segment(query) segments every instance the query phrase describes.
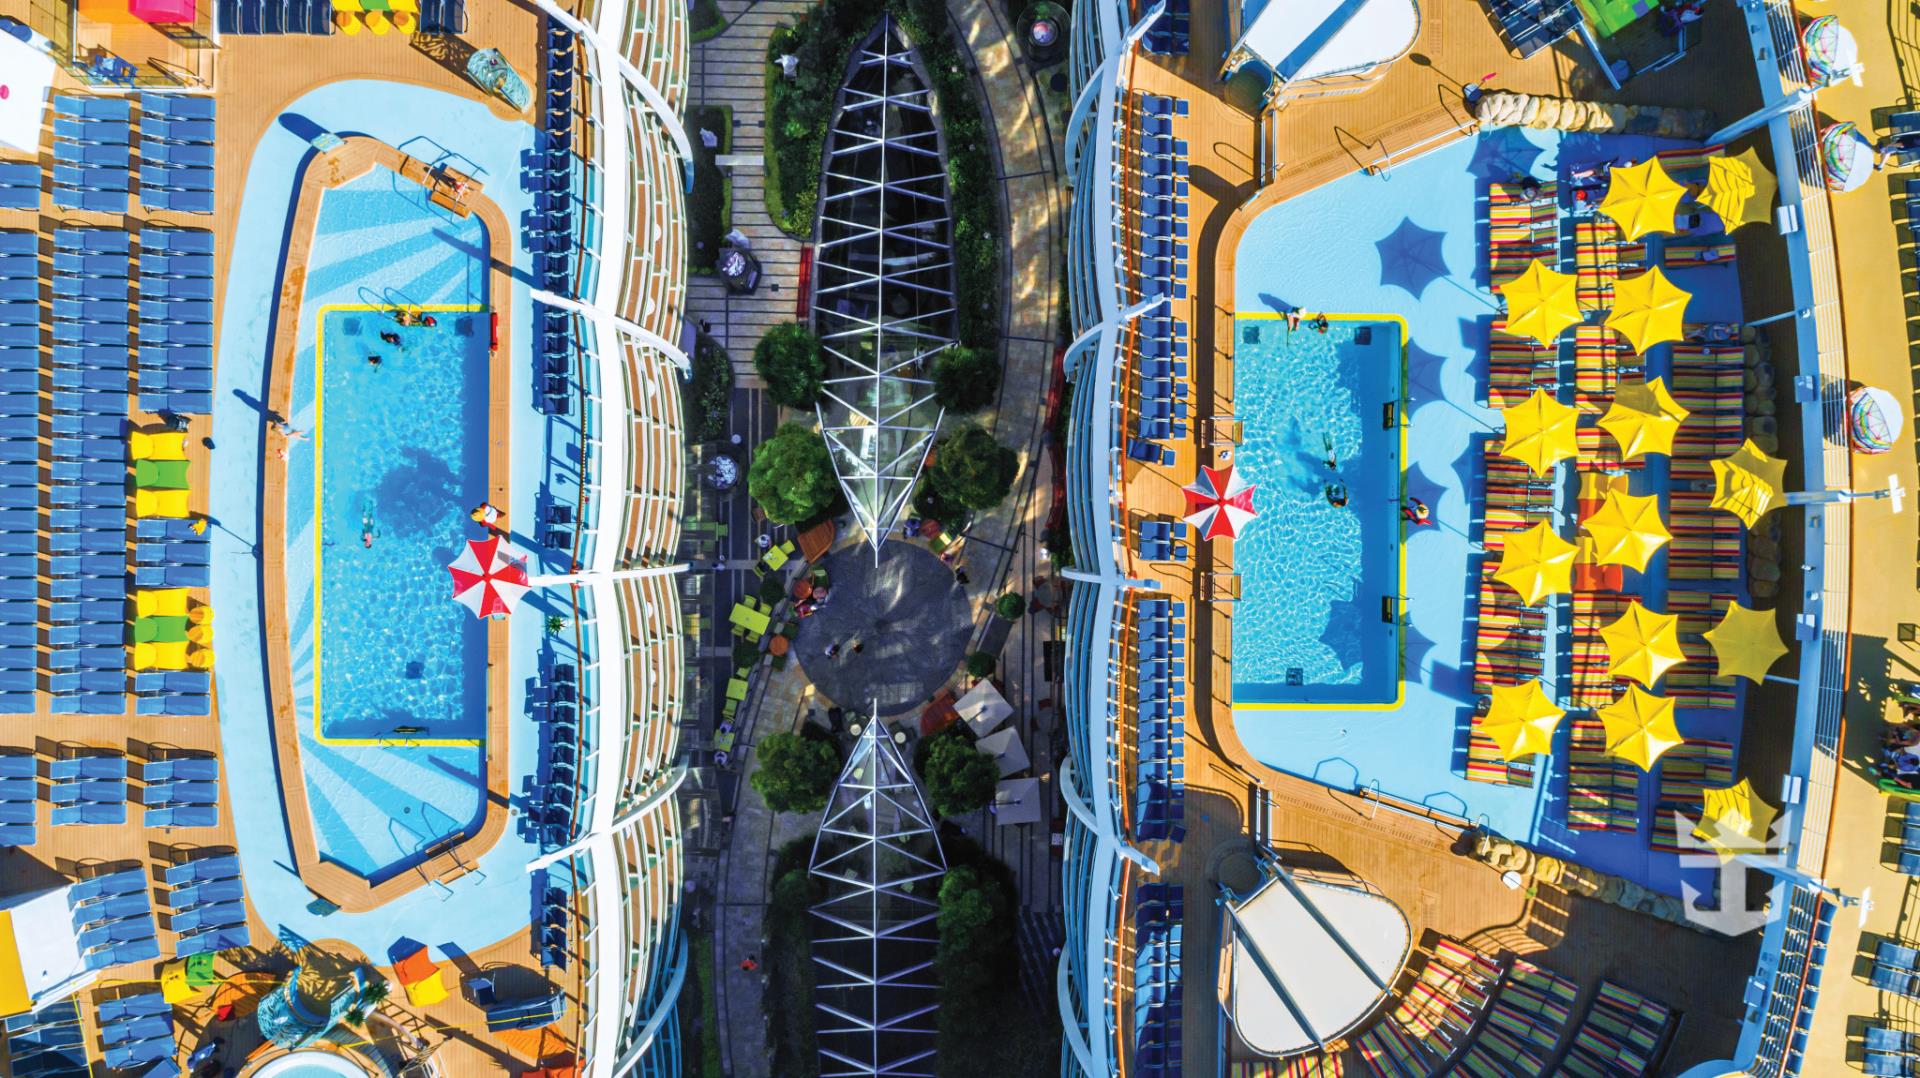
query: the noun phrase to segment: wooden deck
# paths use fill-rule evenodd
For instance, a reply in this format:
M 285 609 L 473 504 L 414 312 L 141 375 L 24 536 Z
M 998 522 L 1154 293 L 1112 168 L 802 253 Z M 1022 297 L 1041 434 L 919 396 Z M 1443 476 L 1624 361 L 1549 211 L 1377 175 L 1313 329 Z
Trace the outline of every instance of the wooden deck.
M 1603 976 L 1686 1011 L 1667 1067 L 1731 1056 L 1739 1029 L 1741 984 L 1758 957 L 1757 936 L 1728 941 L 1543 886 L 1534 894 L 1507 889 L 1494 870 L 1456 851 L 1459 831 L 1274 771 L 1252 758 L 1236 735 L 1231 707 L 1232 602 L 1193 606 L 1193 664 L 1186 746 L 1186 841 L 1143 847 L 1186 892 L 1184 1062 L 1190 1073 L 1212 1073 L 1222 1052 L 1242 1059 L 1235 1044 L 1216 1044 L 1218 950 L 1216 897 L 1219 862 L 1236 850 L 1251 850 L 1248 821 L 1260 789 L 1273 799 L 1271 846 L 1294 864 L 1351 872 L 1379 889 L 1407 914 L 1416 944 L 1437 932 L 1498 955 L 1521 955 L 1582 983 L 1583 1001 Z M 1247 226 L 1265 209 L 1365 167 L 1382 171 L 1390 183 L 1393 160 L 1472 135 L 1460 87 L 1489 75 L 1492 88 L 1624 102 L 1689 106 L 1710 101 L 1729 119 L 1758 102 L 1737 13 L 1729 6 L 1708 9 L 1706 37 L 1741 45 L 1700 53 L 1665 71 L 1630 83 L 1624 93 L 1597 92 L 1591 59 L 1571 39 L 1524 62 L 1508 54 L 1482 4 L 1456 1 L 1422 6 L 1423 26 L 1412 51 L 1369 89 L 1353 96 L 1296 102 L 1274 116 L 1281 163 L 1264 189 L 1257 181 L 1257 95 L 1217 80 L 1225 27 L 1195 11 L 1192 52 L 1180 59 L 1141 55 L 1130 85 L 1140 92 L 1186 98 L 1191 112 L 1173 131 L 1190 145 L 1191 296 L 1174 311 L 1188 322 L 1193 346 L 1193 430 L 1170 467 L 1127 461 L 1119 511 L 1128 534 L 1142 517 L 1179 517 L 1184 504 L 1179 488 L 1195 479 L 1199 464 L 1222 464 L 1234 441 L 1211 430 L 1234 414 L 1233 339 L 1236 251 Z M 1128 554 L 1127 575 L 1158 580 L 1174 599 L 1200 595 L 1213 577 L 1227 591 L 1235 585 L 1231 542 L 1199 543 L 1190 564 L 1148 563 Z M 1131 969 L 1131 931 L 1127 931 L 1119 965 Z M 1356 1053 L 1346 1053 L 1351 1073 L 1366 1073 Z M 1276 712 L 1249 721 L 1301 721 Z

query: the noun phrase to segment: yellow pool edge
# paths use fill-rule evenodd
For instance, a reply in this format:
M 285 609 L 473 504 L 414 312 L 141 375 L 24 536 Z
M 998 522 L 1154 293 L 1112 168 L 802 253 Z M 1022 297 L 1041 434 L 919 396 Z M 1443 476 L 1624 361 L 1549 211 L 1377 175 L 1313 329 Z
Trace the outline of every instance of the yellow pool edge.
M 432 313 L 474 313 L 487 310 L 486 305 L 472 304 L 330 304 L 316 310 L 314 362 L 313 419 L 312 441 L 314 449 L 312 518 L 314 522 L 312 587 L 313 591 L 312 637 L 313 641 L 311 712 L 314 739 L 318 744 L 344 746 L 478 747 L 484 744 L 483 738 L 329 738 L 321 730 L 322 640 L 322 551 L 324 535 L 322 510 L 324 443 L 324 333 L 328 315 L 335 312 L 387 312 L 405 310 Z
M 1395 696 L 1391 701 L 1372 703 L 1323 703 L 1243 702 L 1229 699 L 1230 711 L 1314 711 L 1347 712 L 1388 711 L 1404 706 L 1406 693 L 1405 664 L 1405 627 L 1402 623 L 1396 650 Z M 1407 466 L 1406 351 L 1410 338 L 1408 322 L 1403 316 L 1381 313 L 1316 311 L 1328 320 L 1389 322 L 1398 326 L 1400 338 L 1401 392 L 1396 405 L 1396 422 L 1399 432 L 1399 465 L 1401 494 L 1404 501 Z M 1395 592 L 1396 604 L 1402 604 L 1406 578 L 1406 523 L 1403 515 L 1398 524 L 1401 533 L 1398 548 L 1399 566 Z M 1234 321 L 1264 321 L 1285 319 L 1286 315 L 1275 311 L 1234 315 Z M 1406 615 L 1403 605 L 1397 615 L 1403 620 Z M 1232 681 L 1229 675 L 1228 684 L 1231 693 Z

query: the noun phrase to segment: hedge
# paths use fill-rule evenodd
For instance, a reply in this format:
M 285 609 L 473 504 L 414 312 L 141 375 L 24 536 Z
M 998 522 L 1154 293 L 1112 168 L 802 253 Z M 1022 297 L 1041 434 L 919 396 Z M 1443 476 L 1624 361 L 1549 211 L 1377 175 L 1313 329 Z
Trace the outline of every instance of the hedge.
M 730 106 L 700 106 L 690 110 L 687 125 L 695 156 L 694 183 L 687 197 L 689 232 L 688 260 L 691 273 L 706 275 L 713 273 L 723 238 L 731 226 L 731 179 L 717 166 L 716 155 L 730 153 L 732 138 L 732 111 Z M 714 131 L 720 144 L 717 148 L 707 149 L 700 135 L 702 129 Z

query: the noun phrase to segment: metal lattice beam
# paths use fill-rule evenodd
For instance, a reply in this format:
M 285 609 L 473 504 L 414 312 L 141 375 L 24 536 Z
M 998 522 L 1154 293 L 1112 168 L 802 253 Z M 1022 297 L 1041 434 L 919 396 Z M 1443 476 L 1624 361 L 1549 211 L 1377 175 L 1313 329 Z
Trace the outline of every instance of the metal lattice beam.
M 930 105 L 931 91 L 910 50 L 887 16 L 854 54 L 830 132 L 816 230 L 811 320 L 829 359 L 829 372 L 817 413 L 839 483 L 876 552 L 905 510 L 943 416 L 928 373 L 932 357 L 954 343 L 956 312 L 944 145 Z
M 808 871 L 826 895 L 814 908 L 815 1007 L 819 1012 L 818 1039 L 822 1078 L 933 1078 L 938 987 L 934 961 L 937 948 L 938 886 L 947 869 L 935 828 L 913 775 L 892 742 L 876 711 L 858 738 L 825 809 Z

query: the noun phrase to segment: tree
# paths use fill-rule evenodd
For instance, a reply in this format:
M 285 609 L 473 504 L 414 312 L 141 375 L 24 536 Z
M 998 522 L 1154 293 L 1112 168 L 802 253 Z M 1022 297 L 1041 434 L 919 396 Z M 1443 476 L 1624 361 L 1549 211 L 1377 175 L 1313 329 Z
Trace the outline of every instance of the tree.
M 819 434 L 801 423 L 791 422 L 782 425 L 770 439 L 758 446 L 752 456 L 748 477 L 748 493 L 775 524 L 796 524 L 815 516 L 832 504 L 838 488 L 827 449 Z
M 966 738 L 954 731 L 936 737 L 928 751 L 922 775 L 932 809 L 940 816 L 957 816 L 982 808 L 993 800 L 1000 770 L 993 758 L 981 752 Z
M 821 393 L 826 366 L 819 340 L 809 328 L 794 321 L 770 328 L 755 346 L 754 365 L 767 384 L 767 393 L 777 403 L 794 408 L 811 409 Z
M 949 411 L 964 413 L 977 412 L 994 402 L 1000 386 L 1003 371 L 997 357 L 987 350 L 954 345 L 943 350 L 934 357 L 931 365 L 935 396 L 941 405 Z
M 926 469 L 927 480 L 939 496 L 974 510 L 989 509 L 999 504 L 1010 492 L 1019 467 L 1017 453 L 996 442 L 990 433 L 976 424 L 966 423 L 941 441 L 934 461 Z
M 840 769 L 840 763 L 832 743 L 785 732 L 768 735 L 757 745 L 758 765 L 749 782 L 774 812 L 817 812 L 826 805 L 830 791 Z
M 1006 620 L 1015 621 L 1022 617 L 1028 610 L 1028 603 L 1024 596 L 1018 592 L 1008 592 L 999 597 L 995 602 L 994 607 L 996 614 Z
M 938 895 L 939 909 L 937 920 L 939 942 L 936 954 L 944 1003 L 950 1002 L 968 1005 L 980 1003 L 979 997 L 993 987 L 1011 935 L 1006 896 L 996 882 L 969 865 L 951 868 L 943 879 Z
M 965 666 L 967 673 L 974 678 L 986 678 L 992 676 L 997 665 L 996 657 L 992 654 L 981 650 L 968 654 Z

